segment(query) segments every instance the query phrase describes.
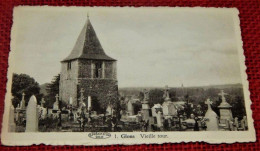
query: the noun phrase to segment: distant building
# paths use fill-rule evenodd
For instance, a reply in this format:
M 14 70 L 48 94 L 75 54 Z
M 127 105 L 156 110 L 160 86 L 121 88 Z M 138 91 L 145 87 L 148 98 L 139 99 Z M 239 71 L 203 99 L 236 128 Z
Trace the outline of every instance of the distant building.
M 84 95 L 85 99 L 84 102 L 87 102 L 87 96 L 98 99 L 105 108 L 109 101 L 116 101 L 118 93 L 117 74 L 116 60 L 108 56 L 104 51 L 101 45 L 88 17 L 88 18 L 80 34 L 72 51 L 68 57 L 61 61 L 60 89 L 59 90 L 60 100 L 69 103 L 69 99 L 71 96 L 73 100 L 73 106 L 78 106 L 81 88 L 85 89 L 84 90 Z

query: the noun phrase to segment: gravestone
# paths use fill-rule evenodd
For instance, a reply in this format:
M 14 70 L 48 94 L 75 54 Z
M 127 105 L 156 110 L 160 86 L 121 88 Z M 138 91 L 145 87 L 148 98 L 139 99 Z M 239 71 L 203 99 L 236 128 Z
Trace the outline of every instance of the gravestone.
M 248 124 L 247 117 L 245 116 L 243 116 L 243 118 L 245 126 L 245 130 L 248 130 Z
M 217 131 L 218 129 L 218 117 L 216 113 L 212 110 L 211 106 L 212 102 L 211 103 L 210 99 L 206 99 L 208 100 L 204 103 L 208 105 L 208 109 L 205 115 L 206 123 L 207 127 L 207 131 Z
M 44 104 L 45 102 L 43 97 L 41 101 L 41 106 L 39 108 L 39 113 L 40 117 L 38 118 L 45 119 L 47 115 L 47 110 L 48 109 L 44 108 Z
M 157 127 L 159 127 L 159 128 L 163 126 L 163 118 L 162 113 L 163 112 L 159 111 L 157 117 Z
M 74 98 L 70 97 L 69 102 L 70 105 L 73 105 L 73 99 Z
M 164 102 L 162 105 L 163 115 L 166 116 L 170 115 L 171 116 L 177 115 L 177 108 L 176 110 L 175 106 L 171 100 L 169 94 L 169 89 L 167 85 L 166 85 L 165 89 L 164 98 L 165 101 Z
M 53 105 L 53 110 L 59 110 L 59 97 L 57 93 L 55 97 L 56 99 L 56 100 Z
M 114 110 L 111 104 L 109 104 L 106 110 L 106 115 L 113 115 Z
M 225 121 L 228 120 L 233 120 L 231 109 L 233 107 L 226 101 L 225 96 L 226 95 L 227 95 L 222 89 L 220 94 L 219 92 L 220 97 L 221 95 L 222 101 L 221 103 L 218 107 L 220 111 L 220 124 L 225 124 Z
M 238 118 L 236 116 L 234 119 L 234 130 L 237 131 L 239 127 L 239 125 Z
M 26 128 L 25 132 L 37 132 L 38 130 L 38 118 L 37 103 L 36 97 L 34 95 L 30 98 L 26 111 Z
M 25 102 L 25 98 L 24 100 L 25 94 L 23 91 L 22 95 L 22 99 L 19 105 L 19 106 L 21 110 L 25 110 L 26 109 Z
M 132 103 L 130 99 L 127 104 L 127 110 L 130 116 L 134 115 L 134 108 Z
M 88 96 L 88 105 L 87 103 L 88 107 L 88 110 L 90 110 L 91 106 L 91 96 Z
M 148 121 L 150 116 L 149 114 L 150 110 L 149 103 L 148 105 L 149 96 L 149 92 L 145 90 L 144 91 L 144 99 L 142 103 L 142 118 L 144 121 Z
M 8 131 L 11 132 L 15 132 L 16 128 L 16 125 L 14 121 L 15 120 L 14 117 L 15 117 L 14 114 L 14 108 L 12 104 L 10 105 L 9 116 L 9 121 L 8 125 L 9 123 Z

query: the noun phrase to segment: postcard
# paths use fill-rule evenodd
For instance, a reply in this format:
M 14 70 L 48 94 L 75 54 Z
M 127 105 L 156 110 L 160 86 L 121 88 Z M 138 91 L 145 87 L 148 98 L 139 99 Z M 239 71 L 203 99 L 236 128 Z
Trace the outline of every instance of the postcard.
M 10 146 L 39 144 L 54 145 L 69 145 L 154 144 L 188 142 L 229 143 L 240 142 L 254 142 L 256 139 L 252 116 L 250 95 L 246 72 L 245 58 L 243 54 L 239 16 L 239 11 L 234 8 L 220 8 L 142 7 L 62 7 L 40 6 L 19 6 L 14 8 L 13 15 L 13 24 L 11 32 L 11 50 L 9 56 L 7 91 L 5 99 L 5 106 L 1 137 L 2 144 Z

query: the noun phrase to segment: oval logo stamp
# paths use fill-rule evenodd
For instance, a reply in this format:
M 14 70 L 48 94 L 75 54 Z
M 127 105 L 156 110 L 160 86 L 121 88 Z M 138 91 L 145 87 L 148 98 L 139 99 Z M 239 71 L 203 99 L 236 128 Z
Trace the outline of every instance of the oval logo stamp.
M 111 134 L 107 132 L 92 132 L 88 134 L 89 137 L 95 139 L 105 139 L 111 137 Z

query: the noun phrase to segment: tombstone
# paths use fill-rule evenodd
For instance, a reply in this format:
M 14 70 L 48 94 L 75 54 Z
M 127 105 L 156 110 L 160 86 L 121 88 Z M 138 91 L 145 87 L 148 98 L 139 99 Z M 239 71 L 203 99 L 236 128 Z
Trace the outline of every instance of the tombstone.
M 69 104 L 72 105 L 73 105 L 73 98 L 71 96 L 69 99 Z
M 113 109 L 112 105 L 110 104 L 109 104 L 106 110 L 106 115 L 112 115 L 114 110 Z
M 243 116 L 243 118 L 245 126 L 245 130 L 248 130 L 248 126 L 247 117 L 245 116 Z
M 25 93 L 23 91 L 22 95 L 22 99 L 19 105 L 20 107 L 20 109 L 25 110 L 26 109 L 25 102 L 24 96 L 25 98 Z
M 220 113 L 220 124 L 225 124 L 225 121 L 228 120 L 233 120 L 231 109 L 233 107 L 228 103 L 226 102 L 225 95 L 227 95 L 222 89 L 220 94 L 219 92 L 220 97 L 221 95 L 222 100 L 221 104 L 218 106 Z
M 88 110 L 90 110 L 91 106 L 91 96 L 88 96 Z
M 47 110 L 48 109 L 44 108 L 44 102 L 45 104 L 44 98 L 42 98 L 41 103 L 41 104 L 42 105 L 38 106 L 39 110 L 39 118 L 41 119 L 45 119 L 47 115 Z
M 15 132 L 16 130 L 16 125 L 14 121 L 15 121 L 14 108 L 12 104 L 10 105 L 9 116 L 9 120 L 8 127 L 9 125 L 8 130 L 8 132 Z
M 25 132 L 37 132 L 38 130 L 38 118 L 37 103 L 36 97 L 34 95 L 30 98 L 26 111 L 26 128 Z
M 171 100 L 169 94 L 169 89 L 167 85 L 166 84 L 164 95 L 164 100 L 165 100 L 163 104 L 162 105 L 163 115 L 165 116 L 172 115 L 170 116 L 177 115 L 177 108 L 176 110 L 175 106 Z
M 149 92 L 145 90 L 144 91 L 144 101 L 142 103 L 142 118 L 144 121 L 148 121 L 150 116 L 150 112 L 149 114 L 150 111 L 150 108 L 148 103 L 149 97 Z
M 56 100 L 53 105 L 53 110 L 59 110 L 59 97 L 57 93 L 55 97 L 56 99 Z
M 237 131 L 239 127 L 239 125 L 238 118 L 236 116 L 234 119 L 234 130 Z
M 207 131 L 217 131 L 218 129 L 218 117 L 216 113 L 212 110 L 211 106 L 212 102 L 211 103 L 210 99 L 206 99 L 208 100 L 204 103 L 208 105 L 208 109 L 205 115 L 207 128 Z
M 52 108 L 49 108 L 47 109 L 48 115 L 49 117 L 52 113 L 53 108 L 52 110 Z
M 157 117 L 159 111 L 162 112 L 163 112 L 163 107 L 159 104 L 153 104 L 155 105 L 151 108 L 152 112 L 152 116 L 155 117 Z
M 134 115 L 134 108 L 132 103 L 130 99 L 127 104 L 127 111 L 128 111 L 130 116 L 133 115 Z
M 162 113 L 163 112 L 159 111 L 157 117 L 157 127 L 159 127 L 159 128 L 163 126 L 163 118 Z

